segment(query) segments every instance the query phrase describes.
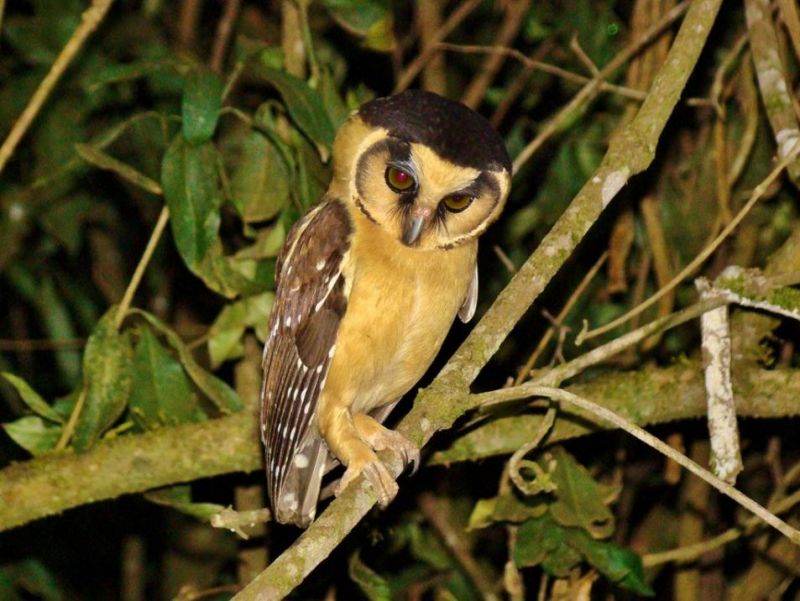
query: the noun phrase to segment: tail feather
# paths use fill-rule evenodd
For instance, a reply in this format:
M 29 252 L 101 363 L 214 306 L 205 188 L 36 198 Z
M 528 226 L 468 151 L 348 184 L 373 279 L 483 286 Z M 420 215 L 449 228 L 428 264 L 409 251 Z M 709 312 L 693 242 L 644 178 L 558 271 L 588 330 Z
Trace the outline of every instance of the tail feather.
M 321 484 L 328 456 L 327 447 L 319 436 L 311 439 L 301 445 L 288 467 L 288 471 L 279 489 L 271 492 L 273 511 L 278 522 L 283 523 L 292 523 L 304 529 L 315 519 Z

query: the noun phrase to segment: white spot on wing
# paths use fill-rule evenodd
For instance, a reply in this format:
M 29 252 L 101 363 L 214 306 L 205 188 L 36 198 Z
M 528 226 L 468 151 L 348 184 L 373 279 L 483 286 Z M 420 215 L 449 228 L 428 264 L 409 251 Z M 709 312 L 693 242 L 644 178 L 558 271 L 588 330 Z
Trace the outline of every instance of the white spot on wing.
M 284 323 L 286 327 L 291 327 L 292 323 L 292 319 L 291 316 L 287 316 L 285 319 Z
M 296 511 L 298 507 L 298 502 L 293 492 L 288 492 L 290 493 L 285 494 L 283 498 L 283 502 L 288 506 L 289 511 Z
M 297 468 L 302 469 L 306 468 L 310 464 L 307 456 L 303 454 L 298 454 L 294 460 L 294 464 Z
M 316 264 L 315 266 L 317 271 L 322 271 L 320 270 L 324 269 L 326 263 L 325 259 L 320 259 Z

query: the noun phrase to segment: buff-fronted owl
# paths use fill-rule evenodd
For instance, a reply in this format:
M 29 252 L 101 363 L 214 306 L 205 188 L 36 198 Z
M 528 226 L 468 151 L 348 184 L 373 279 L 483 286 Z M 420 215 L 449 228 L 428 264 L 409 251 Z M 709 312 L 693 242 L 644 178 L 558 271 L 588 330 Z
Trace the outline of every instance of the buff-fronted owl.
M 381 425 L 399 399 L 414 386 L 435 358 L 456 316 L 467 322 L 475 312 L 478 289 L 477 256 L 478 238 L 502 211 L 510 187 L 511 164 L 501 138 L 483 117 L 461 104 L 429 92 L 411 91 L 367 102 L 340 128 L 333 147 L 333 178 L 325 195 L 291 230 L 276 264 L 277 290 L 263 359 L 262 436 L 266 449 L 268 492 L 276 520 L 305 527 L 314 519 L 324 473 L 338 462 L 346 467 L 336 493 L 364 473 L 384 506 L 396 496 L 398 485 L 375 453 L 385 449 L 400 455 L 406 464 L 418 461 L 420 451 L 403 436 Z

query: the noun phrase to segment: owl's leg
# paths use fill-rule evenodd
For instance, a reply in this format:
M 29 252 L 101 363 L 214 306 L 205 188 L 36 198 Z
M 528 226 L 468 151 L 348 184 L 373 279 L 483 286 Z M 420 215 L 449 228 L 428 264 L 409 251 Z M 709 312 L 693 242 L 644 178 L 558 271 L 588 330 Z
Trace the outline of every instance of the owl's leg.
M 338 408 L 333 410 L 320 413 L 320 430 L 330 450 L 347 468 L 335 492 L 337 496 L 354 480 L 362 474 L 366 477 L 378 495 L 378 503 L 384 508 L 398 493 L 398 486 L 387 469 L 367 442 L 359 435 L 349 409 Z
M 400 433 L 389 429 L 381 425 L 379 421 L 366 414 L 355 414 L 352 419 L 358 434 L 376 451 L 388 450 L 401 458 L 405 467 L 411 464 L 413 473 L 418 468 L 420 459 L 420 449 Z

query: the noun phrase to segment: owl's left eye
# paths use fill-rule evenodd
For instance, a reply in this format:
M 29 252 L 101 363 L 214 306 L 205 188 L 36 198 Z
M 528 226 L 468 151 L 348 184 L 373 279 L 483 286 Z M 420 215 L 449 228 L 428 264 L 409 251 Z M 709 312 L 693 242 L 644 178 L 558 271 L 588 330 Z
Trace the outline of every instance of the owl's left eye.
M 442 202 L 447 210 L 454 213 L 460 212 L 466 209 L 473 201 L 473 197 L 467 194 L 453 194 L 444 198 Z
M 411 190 L 415 185 L 416 183 L 412 175 L 401 169 L 393 166 L 391 166 L 386 169 L 385 178 L 388 186 L 395 192 L 403 192 Z

